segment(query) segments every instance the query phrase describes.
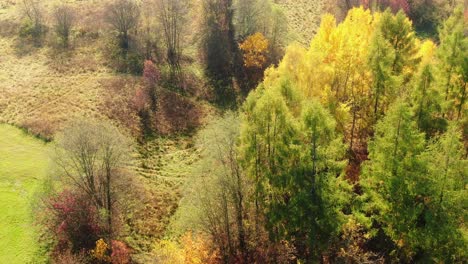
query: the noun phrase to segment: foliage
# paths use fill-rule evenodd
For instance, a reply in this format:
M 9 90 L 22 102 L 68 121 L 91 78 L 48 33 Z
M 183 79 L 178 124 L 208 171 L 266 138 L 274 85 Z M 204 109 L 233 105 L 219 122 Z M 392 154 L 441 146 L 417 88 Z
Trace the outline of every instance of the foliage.
M 55 237 L 58 240 L 55 249 L 55 254 L 59 255 L 64 252 L 71 250 L 74 254 L 83 250 L 88 250 L 94 248 L 94 244 L 102 233 L 102 229 L 97 209 L 87 197 L 78 193 L 75 193 L 69 190 L 66 190 L 51 198 L 49 204 L 49 210 L 51 217 L 48 224 L 48 229 Z
M 202 235 L 188 232 L 181 237 L 179 244 L 175 241 L 164 239 L 160 241 L 156 244 L 154 249 L 157 255 L 156 260 L 162 263 L 187 264 L 199 264 L 204 263 L 209 264 L 214 263 L 218 263 L 218 259 L 217 252 L 211 250 L 209 243 Z
M 111 250 L 112 252 L 110 257 L 111 259 L 111 263 L 116 264 L 126 264 L 130 263 L 130 257 L 131 251 L 125 243 L 121 241 L 116 240 L 112 240 L 111 243 Z
M 117 191 L 116 187 L 119 179 L 123 174 L 123 166 L 128 160 L 128 156 L 130 145 L 125 137 L 120 133 L 118 129 L 110 124 L 79 120 L 73 122 L 63 130 L 62 134 L 58 136 L 56 150 L 54 161 L 64 182 L 68 181 L 84 194 L 89 201 L 97 210 L 104 210 L 108 237 L 113 237 L 113 221 L 114 205 L 117 200 Z
M 262 68 L 266 61 L 266 54 L 268 50 L 268 40 L 260 33 L 258 32 L 246 38 L 246 40 L 239 45 L 240 49 L 244 52 L 244 66 L 249 67 Z
M 463 189 L 453 186 L 453 196 L 446 199 L 451 199 L 451 207 L 441 207 L 442 200 L 438 200 L 447 190 L 445 186 L 451 177 L 459 177 L 467 172 L 458 170 L 463 162 L 462 149 L 454 128 L 442 137 L 438 146 L 445 146 L 433 153 L 432 146 L 426 153 L 424 136 L 416 128 L 416 122 L 412 120 L 412 114 L 408 105 L 400 101 L 395 104 L 384 119 L 377 125 L 375 138 L 370 145 L 369 161 L 365 165 L 361 182 L 364 188 L 365 197 L 369 199 L 365 205 L 365 211 L 372 214 L 371 218 L 376 221 L 374 226 L 380 226 L 391 239 L 396 246 L 395 251 L 388 253 L 395 258 L 402 260 L 426 262 L 430 259 L 438 259 L 442 261 L 452 261 L 464 255 L 457 251 L 462 248 L 461 235 L 458 230 L 456 217 L 445 211 L 460 205 Z M 435 165 L 446 172 L 432 173 L 430 168 Z M 447 245 L 451 249 L 445 248 L 440 251 L 435 249 L 434 244 Z M 442 157 L 446 158 L 445 163 L 441 162 Z M 454 159 L 446 159 L 449 155 Z M 447 136 L 451 138 L 449 144 Z M 447 164 L 454 161 L 453 165 Z
M 201 43 L 201 54 L 205 67 L 205 73 L 213 88 L 218 102 L 227 104 L 234 99 L 235 95 L 232 85 L 232 78 L 235 73 L 237 46 L 234 37 L 233 12 L 232 5 L 232 0 L 209 0 L 203 2 L 201 11 L 203 15 L 201 23 L 202 38 Z
M 436 133 L 445 130 L 446 122 L 442 117 L 442 98 L 441 93 L 436 85 L 436 71 L 434 63 L 435 44 L 430 41 L 426 41 L 421 45 L 422 62 L 412 81 L 413 83 L 413 89 L 411 95 L 414 114 L 417 120 L 418 128 L 429 136 L 435 135 Z
M 22 10 L 24 18 L 24 21 L 20 29 L 20 36 L 24 37 L 28 37 L 32 38 L 35 44 L 38 45 L 40 44 L 42 36 L 46 31 L 42 6 L 37 0 L 22 0 Z
M 75 19 L 73 12 L 73 9 L 65 5 L 61 5 L 56 8 L 54 12 L 55 26 L 55 31 L 60 40 L 60 43 L 66 48 L 68 48 L 70 35 L 74 25 Z
M 283 239 L 294 242 L 300 257 L 309 260 L 318 259 L 322 250 L 328 247 L 331 240 L 340 228 L 344 216 L 341 211 L 347 200 L 348 185 L 342 178 L 344 148 L 340 138 L 335 132 L 335 123 L 331 114 L 316 101 L 302 100 L 297 89 L 285 78 L 278 84 L 261 86 L 247 98 L 242 117 L 241 143 L 243 166 L 255 186 L 254 197 L 257 212 L 265 211 L 266 227 L 275 241 Z
M 441 75 L 439 78 L 440 82 L 440 86 L 444 88 L 443 94 L 444 98 L 444 113 L 451 118 L 455 118 L 459 120 L 463 117 L 466 111 L 465 103 L 466 99 L 466 88 L 468 80 L 468 64 L 467 60 L 468 54 L 468 39 L 465 34 L 466 24 L 462 7 L 460 6 L 455 9 L 454 13 L 442 26 L 439 33 L 441 43 L 437 54 L 439 61 L 438 67 Z
M 105 239 L 100 238 L 100 239 L 96 241 L 95 246 L 96 247 L 92 250 L 91 251 L 92 256 L 98 261 L 101 262 L 109 262 L 110 259 L 108 255 L 109 246 L 107 244 L 104 240 Z

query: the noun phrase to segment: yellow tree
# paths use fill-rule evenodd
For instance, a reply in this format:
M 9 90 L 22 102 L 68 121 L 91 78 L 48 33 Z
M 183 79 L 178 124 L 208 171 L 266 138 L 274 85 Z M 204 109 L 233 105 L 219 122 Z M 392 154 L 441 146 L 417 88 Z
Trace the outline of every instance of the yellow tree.
M 244 65 L 247 67 L 262 68 L 265 64 L 267 60 L 268 47 L 269 43 L 268 41 L 262 33 L 258 32 L 248 37 L 244 42 L 242 42 L 239 46 L 243 52 L 244 56 Z

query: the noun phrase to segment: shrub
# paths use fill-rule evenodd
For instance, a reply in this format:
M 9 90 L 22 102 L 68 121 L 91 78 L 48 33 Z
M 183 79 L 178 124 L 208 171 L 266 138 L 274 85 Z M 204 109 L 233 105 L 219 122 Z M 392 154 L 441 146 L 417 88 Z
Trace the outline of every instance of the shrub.
M 29 37 L 33 39 L 37 45 L 39 44 L 41 39 L 44 34 L 46 30 L 43 19 L 43 12 L 38 0 L 23 0 L 23 4 L 22 8 L 24 19 L 21 27 L 20 28 L 20 37 Z
M 53 217 L 49 222 L 47 226 L 49 230 L 55 237 L 58 241 L 54 253 L 59 254 L 71 250 L 72 253 L 76 253 L 82 250 L 88 250 L 94 248 L 94 244 L 98 239 L 102 229 L 99 223 L 98 213 L 96 209 L 85 196 L 69 190 L 65 190 L 56 196 L 51 198 L 49 202 L 49 206 L 48 210 Z
M 120 241 L 116 240 L 112 240 L 111 243 L 111 248 L 112 252 L 111 257 L 111 262 L 114 264 L 126 264 L 130 263 L 130 255 L 131 251 L 130 250 L 126 244 Z
M 58 7 L 57 7 L 54 12 L 55 26 L 55 31 L 60 41 L 60 43 L 65 48 L 69 46 L 69 37 L 74 24 L 74 19 L 73 10 L 67 6 L 66 5 L 62 5 Z
M 108 255 L 109 247 L 105 241 L 102 238 L 96 241 L 95 249 L 91 250 L 92 257 L 99 262 L 108 262 L 110 261 L 110 257 Z

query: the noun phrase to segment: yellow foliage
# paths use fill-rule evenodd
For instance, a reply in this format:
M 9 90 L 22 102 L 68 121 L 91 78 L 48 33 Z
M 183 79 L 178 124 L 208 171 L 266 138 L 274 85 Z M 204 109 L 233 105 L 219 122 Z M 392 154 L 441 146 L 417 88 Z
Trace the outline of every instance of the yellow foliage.
M 179 243 L 175 241 L 165 239 L 158 242 L 154 247 L 154 251 L 158 259 L 161 263 L 186 264 L 203 264 L 216 263 L 218 258 L 218 251 L 213 251 L 208 242 L 209 240 L 200 234 L 196 235 L 190 232 L 188 232 L 182 236 Z
M 96 241 L 96 245 L 94 250 L 91 250 L 92 256 L 96 259 L 100 261 L 106 262 L 110 262 L 110 258 L 107 254 L 109 247 L 105 241 L 102 238 Z
M 247 67 L 262 68 L 266 61 L 266 57 L 268 50 L 269 43 L 262 33 L 258 32 L 246 38 L 244 42 L 239 45 L 240 49 L 244 52 L 244 65 Z
M 157 257 L 158 262 L 163 263 L 184 264 L 184 259 L 183 248 L 176 242 L 171 240 L 163 239 L 156 244 L 154 248 L 154 252 Z
M 436 48 L 437 48 L 435 43 L 430 40 L 425 40 L 420 46 L 420 48 L 418 56 L 421 57 L 421 62 L 423 65 L 431 62 L 435 54 Z
M 192 264 L 215 263 L 217 258 L 217 252 L 212 252 L 211 248 L 207 242 L 209 240 L 200 235 L 193 235 L 190 231 L 182 237 L 182 243 L 184 247 L 185 259 L 185 264 Z

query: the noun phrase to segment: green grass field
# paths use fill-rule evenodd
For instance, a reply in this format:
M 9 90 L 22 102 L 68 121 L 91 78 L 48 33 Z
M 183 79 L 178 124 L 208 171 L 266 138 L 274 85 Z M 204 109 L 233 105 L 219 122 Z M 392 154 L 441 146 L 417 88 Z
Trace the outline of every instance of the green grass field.
M 36 239 L 36 234 L 33 222 L 32 207 L 33 196 L 45 177 L 48 163 L 47 145 L 41 141 L 12 126 L 0 124 L 0 240 L 0 263 L 32 263 L 39 246 Z

